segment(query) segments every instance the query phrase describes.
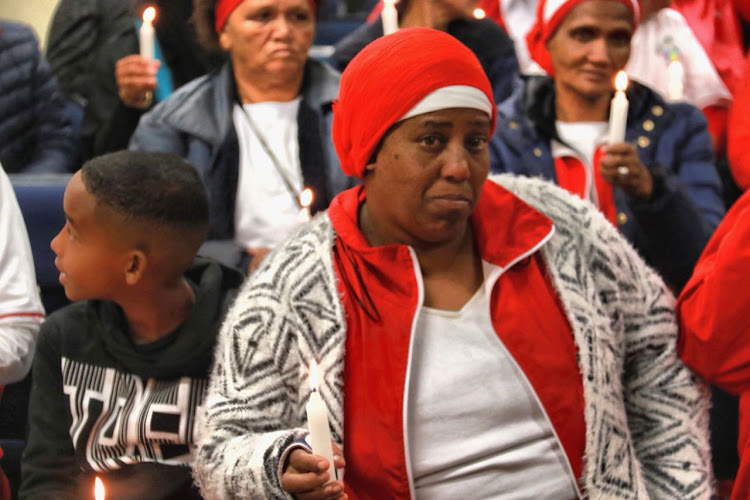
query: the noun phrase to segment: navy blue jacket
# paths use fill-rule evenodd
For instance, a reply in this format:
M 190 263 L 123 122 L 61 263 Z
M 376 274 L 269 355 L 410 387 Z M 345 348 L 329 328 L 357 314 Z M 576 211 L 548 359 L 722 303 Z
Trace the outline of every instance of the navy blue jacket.
M 713 151 L 705 117 L 697 108 L 685 103 L 666 103 L 658 94 L 647 87 L 634 82 L 626 92 L 630 102 L 625 141 L 635 144 L 641 161 L 652 173 L 658 187 L 651 200 L 637 201 L 615 186 L 613 190 L 619 229 L 648 263 L 656 269 L 669 284 L 678 290 L 684 285 L 705 245 L 724 214 L 720 183 L 713 161 Z M 507 172 L 541 177 L 557 183 L 556 173 L 550 145 L 551 138 L 563 143 L 556 131 L 554 82 L 545 76 L 524 77 L 510 98 L 499 105 L 496 134 L 491 146 L 494 172 Z
M 41 56 L 35 35 L 30 29 L 22 25 L 0 20 L 0 163 L 8 173 L 68 172 L 73 169 L 74 142 L 72 125 L 66 110 L 66 104 L 48 64 Z
M 198 169 L 207 188 L 210 204 L 210 225 L 209 240 L 226 240 L 234 237 L 234 216 L 239 170 L 239 145 L 232 117 L 233 105 L 238 102 L 231 64 L 227 62 L 220 70 L 195 80 L 179 89 L 142 118 L 131 140 L 130 149 L 176 153 L 189 161 Z M 298 116 L 299 152 L 304 184 L 314 190 L 316 196 L 310 211 L 325 209 L 333 196 L 353 185 L 355 181 L 345 175 L 341 169 L 332 141 L 332 102 L 338 92 L 339 74 L 330 67 L 308 58 L 301 93 L 302 99 Z

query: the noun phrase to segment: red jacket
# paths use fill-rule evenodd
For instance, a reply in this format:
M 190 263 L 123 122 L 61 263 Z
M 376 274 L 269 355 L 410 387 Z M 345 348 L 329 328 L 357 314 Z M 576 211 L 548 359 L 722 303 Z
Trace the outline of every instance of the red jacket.
M 371 248 L 357 227 L 357 210 L 363 191 L 347 191 L 334 200 L 328 212 L 338 237 L 334 251 L 334 260 L 347 321 L 344 380 L 346 395 L 344 399 L 344 446 L 347 469 L 345 480 L 351 498 L 396 499 L 413 498 L 405 409 L 406 405 L 411 342 L 419 307 L 423 300 L 423 286 L 416 255 L 405 244 Z M 552 233 L 552 222 L 544 215 L 494 183 L 487 182 L 471 221 L 481 258 L 505 269 L 493 287 L 491 313 L 495 331 L 514 357 L 535 390 L 565 452 L 575 478 L 581 477 L 585 440 L 583 388 L 576 359 L 576 349 L 570 327 L 545 272 L 539 249 Z
M 697 264 L 693 275 L 679 297 L 678 311 L 681 333 L 678 348 L 684 362 L 711 382 L 732 393 L 741 394 L 740 405 L 740 431 L 738 447 L 741 462 L 732 498 L 738 500 L 750 499 L 750 385 L 750 288 L 747 283 L 750 278 L 750 193 L 746 192 L 734 205 L 717 229 Z

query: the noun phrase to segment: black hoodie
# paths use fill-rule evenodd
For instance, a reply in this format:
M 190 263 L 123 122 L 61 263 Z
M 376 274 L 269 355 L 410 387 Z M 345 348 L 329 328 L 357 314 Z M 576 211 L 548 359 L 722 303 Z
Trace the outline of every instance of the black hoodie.
M 93 498 L 95 476 L 100 476 L 105 486 L 107 499 L 180 499 L 201 498 L 192 483 L 190 468 L 191 454 L 195 438 L 196 410 L 201 403 L 207 386 L 217 333 L 224 315 L 242 281 L 241 273 L 206 259 L 197 259 L 185 275 L 196 293 L 196 304 L 181 326 L 165 337 L 147 345 L 135 345 L 129 337 L 127 323 L 121 308 L 111 301 L 84 301 L 72 304 L 50 315 L 41 328 L 34 365 L 29 414 L 30 432 L 22 463 L 21 498 Z

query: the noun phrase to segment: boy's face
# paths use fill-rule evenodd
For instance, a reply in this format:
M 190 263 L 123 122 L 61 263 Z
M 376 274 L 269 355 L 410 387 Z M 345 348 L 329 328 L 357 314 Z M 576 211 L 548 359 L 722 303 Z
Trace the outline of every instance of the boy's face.
M 116 236 L 118 223 L 117 217 L 102 209 L 97 209 L 96 199 L 86 190 L 79 171 L 71 178 L 64 195 L 63 206 L 66 218 L 66 224 L 52 241 L 50 246 L 56 255 L 55 264 L 60 272 L 59 279 L 65 290 L 66 296 L 73 301 L 85 299 L 112 299 L 123 286 L 129 258 L 124 244 L 118 244 Z

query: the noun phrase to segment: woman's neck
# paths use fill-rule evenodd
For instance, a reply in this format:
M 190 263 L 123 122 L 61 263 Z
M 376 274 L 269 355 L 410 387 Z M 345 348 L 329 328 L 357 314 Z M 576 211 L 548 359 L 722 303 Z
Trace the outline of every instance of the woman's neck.
M 595 99 L 590 99 L 579 94 L 563 88 L 555 82 L 555 105 L 556 119 L 565 122 L 596 122 L 607 121 L 610 101 L 611 96 L 606 94 Z
M 237 87 L 238 95 L 242 104 L 254 103 L 271 101 L 284 102 L 288 102 L 294 100 L 299 94 L 302 82 L 304 72 L 302 69 L 294 74 L 284 75 L 266 75 L 262 74 L 244 75 L 235 70 L 235 80 Z
M 418 27 L 427 27 L 439 30 L 445 31 L 450 20 L 450 16 L 446 9 L 440 7 L 430 0 L 410 0 L 407 5 L 399 20 L 399 28 Z

